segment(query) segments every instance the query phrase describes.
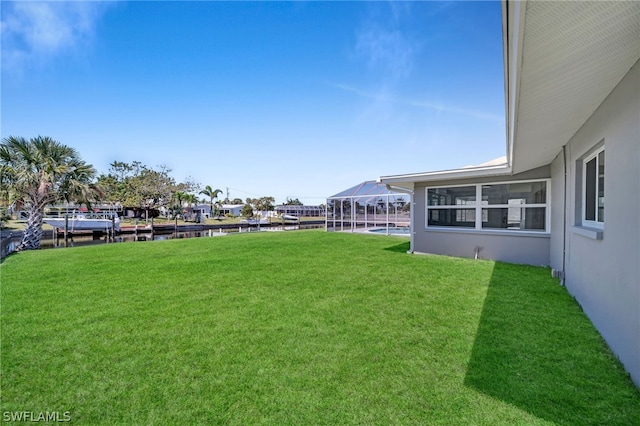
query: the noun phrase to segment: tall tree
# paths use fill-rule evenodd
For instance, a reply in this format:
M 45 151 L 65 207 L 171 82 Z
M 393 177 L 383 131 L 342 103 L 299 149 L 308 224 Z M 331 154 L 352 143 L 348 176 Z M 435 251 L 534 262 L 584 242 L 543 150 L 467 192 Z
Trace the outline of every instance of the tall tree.
M 216 200 L 218 196 L 218 195 L 223 192 L 219 189 L 215 189 L 215 191 L 210 185 L 206 185 L 204 190 L 200 191 L 200 194 L 206 195 L 210 200 L 211 217 L 216 216 L 216 215 L 218 208 L 214 209 L 214 205 L 218 204 L 213 202 Z
M 96 172 L 94 168 L 82 160 L 76 150 L 50 138 L 40 136 L 27 140 L 21 137 L 10 136 L 4 139 L 0 145 L 0 182 L 11 189 L 11 197 L 15 203 L 24 205 L 28 210 L 27 226 L 24 232 L 23 237 L 16 250 L 19 251 L 39 248 L 42 235 L 42 226 L 44 210 L 47 205 L 59 201 L 79 201 L 89 206 L 92 200 L 98 199 L 100 193 L 93 181 Z
M 161 166 L 159 171 L 144 167 L 133 181 L 136 189 L 137 204 L 147 212 L 145 217 L 149 217 L 148 210 L 155 209 L 169 204 L 171 200 L 171 196 L 175 186 L 175 180 L 169 174 L 171 170 Z
M 249 203 L 248 203 L 244 205 L 241 211 L 241 215 L 246 218 L 250 218 L 253 217 L 254 213 L 252 205 Z
M 275 207 L 274 202 L 275 204 L 275 197 L 266 196 L 259 198 L 252 199 L 254 198 L 247 198 L 246 203 L 251 205 L 255 210 L 262 211 L 273 211 Z
M 150 168 L 137 161 L 130 163 L 114 161 L 111 165 L 108 175 L 102 174 L 98 179 L 99 184 L 107 191 L 107 201 L 120 204 L 126 207 L 136 207 L 147 211 L 147 218 L 149 210 L 161 207 L 176 207 L 171 203 L 176 199 L 175 192 L 187 193 L 193 191 L 198 185 L 189 178 L 184 183 L 176 183 L 174 179 L 170 174 L 171 170 L 164 166 L 160 166 L 156 169 Z
M 288 196 L 286 200 L 286 202 L 282 204 L 285 205 L 297 205 L 302 206 L 303 204 L 298 198 L 292 199 L 291 200 Z

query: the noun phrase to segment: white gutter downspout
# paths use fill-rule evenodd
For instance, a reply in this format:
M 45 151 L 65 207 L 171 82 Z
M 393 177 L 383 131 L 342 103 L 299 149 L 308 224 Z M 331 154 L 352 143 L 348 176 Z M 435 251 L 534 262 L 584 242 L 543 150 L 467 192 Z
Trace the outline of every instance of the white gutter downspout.
M 563 157 L 564 177 L 563 202 L 563 224 L 562 261 L 562 268 L 560 280 L 562 285 L 565 286 L 566 268 L 566 262 L 567 228 L 567 187 L 568 181 L 567 170 L 568 172 L 567 162 L 566 143 L 562 148 Z

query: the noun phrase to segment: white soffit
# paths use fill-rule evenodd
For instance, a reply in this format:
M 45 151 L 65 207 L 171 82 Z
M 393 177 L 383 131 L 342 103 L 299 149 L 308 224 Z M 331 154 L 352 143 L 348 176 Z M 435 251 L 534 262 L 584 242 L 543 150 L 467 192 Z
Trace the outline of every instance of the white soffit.
M 514 174 L 550 163 L 560 150 L 587 120 L 640 57 L 640 1 L 622 2 L 607 1 L 589 2 L 558 2 L 527 1 L 526 6 L 520 76 L 512 169 Z

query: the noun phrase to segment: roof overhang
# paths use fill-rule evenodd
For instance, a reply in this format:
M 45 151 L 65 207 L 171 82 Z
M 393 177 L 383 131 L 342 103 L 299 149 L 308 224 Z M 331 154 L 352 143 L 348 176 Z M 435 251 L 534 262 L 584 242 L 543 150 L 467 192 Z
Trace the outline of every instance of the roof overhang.
M 481 167 L 469 167 L 461 169 L 446 170 L 412 174 L 385 176 L 380 177 L 378 181 L 389 186 L 412 189 L 416 182 L 433 182 L 450 180 L 455 179 L 461 179 L 507 175 L 511 173 L 511 169 L 507 164 L 502 165 Z
M 640 1 L 614 1 L 594 2 L 572 1 L 555 2 L 539 1 L 502 1 L 502 14 L 506 117 L 506 144 L 507 164 L 502 166 L 482 167 L 379 177 L 381 183 L 410 188 L 417 182 L 515 174 L 550 164 L 563 147 L 595 111 L 640 57 Z
M 573 1 L 503 1 L 503 23 L 507 28 L 504 50 L 506 64 L 508 156 L 514 174 L 549 164 L 595 111 L 640 58 L 640 1 L 603 1 L 595 2 Z

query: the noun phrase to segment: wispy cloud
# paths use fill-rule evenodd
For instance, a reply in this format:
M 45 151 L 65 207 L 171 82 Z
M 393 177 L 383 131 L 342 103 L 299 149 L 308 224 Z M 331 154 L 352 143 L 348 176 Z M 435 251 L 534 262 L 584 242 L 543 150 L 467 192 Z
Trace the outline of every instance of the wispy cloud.
M 409 39 L 400 30 L 387 30 L 379 28 L 369 28 L 358 33 L 355 50 L 358 55 L 364 58 L 367 64 L 370 69 L 378 70 L 396 79 L 405 77 L 409 75 L 411 71 L 413 63 L 414 47 Z
M 22 1 L 20 2 L 3 2 L 2 9 L 1 33 L 2 39 L 2 65 L 5 70 L 20 72 L 26 67 L 39 65 L 56 56 L 80 48 L 89 46 L 93 40 L 96 24 L 107 8 L 112 3 L 98 2 L 64 2 L 56 1 L 42 2 Z
M 416 42 L 404 29 L 404 20 L 411 15 L 410 2 L 399 5 L 392 3 L 375 4 L 370 10 L 369 16 L 365 19 L 356 33 L 356 41 L 354 49 L 355 56 L 365 62 L 369 70 L 384 75 L 386 80 L 398 80 L 408 77 L 412 70 L 414 58 L 419 46 Z
M 454 2 L 428 2 L 428 6 L 423 3 L 418 5 L 413 2 L 400 2 L 394 0 L 383 2 L 372 2 L 356 33 L 355 45 L 353 49 L 356 58 L 364 62 L 371 73 L 383 80 L 385 85 L 389 86 L 410 77 L 416 59 L 433 39 L 437 39 L 440 35 L 436 32 L 432 32 L 429 40 L 425 39 L 424 34 L 418 35 L 420 31 L 415 29 L 424 28 L 426 18 L 433 18 L 441 14 L 451 7 Z
M 329 83 L 328 85 L 337 89 L 354 94 L 360 97 L 368 99 L 373 101 L 377 104 L 384 103 L 400 105 L 430 110 L 442 113 L 448 113 L 462 115 L 477 119 L 500 122 L 504 121 L 504 116 L 497 114 L 486 113 L 486 112 L 453 106 L 427 100 L 423 100 L 409 99 L 395 96 L 391 94 L 386 90 L 382 90 L 378 92 L 369 92 L 349 85 Z

